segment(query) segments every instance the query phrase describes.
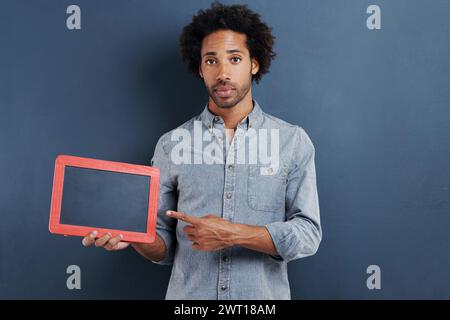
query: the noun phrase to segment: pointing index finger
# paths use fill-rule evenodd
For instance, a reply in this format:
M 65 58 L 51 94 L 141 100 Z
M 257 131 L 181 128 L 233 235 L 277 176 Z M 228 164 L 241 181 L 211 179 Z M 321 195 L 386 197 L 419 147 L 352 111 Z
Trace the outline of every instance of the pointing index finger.
M 196 224 L 198 220 L 198 218 L 193 216 L 191 216 L 183 212 L 171 211 L 167 211 L 166 214 L 170 217 L 192 224 Z

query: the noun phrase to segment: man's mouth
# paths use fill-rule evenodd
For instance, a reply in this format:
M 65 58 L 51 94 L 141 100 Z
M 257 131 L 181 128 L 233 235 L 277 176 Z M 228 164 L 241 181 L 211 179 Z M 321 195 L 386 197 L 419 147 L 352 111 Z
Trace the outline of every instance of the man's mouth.
M 229 86 L 219 86 L 214 90 L 218 96 L 223 97 L 229 97 L 232 93 L 234 89 L 233 87 Z

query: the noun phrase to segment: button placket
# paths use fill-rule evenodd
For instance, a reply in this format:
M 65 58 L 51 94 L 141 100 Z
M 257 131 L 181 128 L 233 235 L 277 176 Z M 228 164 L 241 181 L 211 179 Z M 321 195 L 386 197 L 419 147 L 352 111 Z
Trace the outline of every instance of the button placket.
M 234 217 L 235 201 L 234 197 L 235 187 L 235 164 L 236 152 L 227 154 L 226 161 L 224 167 L 225 173 L 223 207 L 222 217 L 229 221 L 233 221 Z M 229 288 L 231 273 L 231 248 L 226 248 L 219 251 L 219 268 L 218 295 L 219 299 L 229 299 L 230 295 L 230 286 Z M 231 146 L 236 150 L 236 144 L 232 142 Z

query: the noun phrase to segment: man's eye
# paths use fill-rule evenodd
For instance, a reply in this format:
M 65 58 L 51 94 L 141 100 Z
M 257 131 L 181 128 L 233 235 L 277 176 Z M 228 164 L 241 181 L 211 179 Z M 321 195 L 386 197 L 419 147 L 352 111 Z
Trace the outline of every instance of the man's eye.
M 242 59 L 239 57 L 234 57 L 232 58 L 231 58 L 233 62 L 237 63 L 241 61 Z
M 207 64 L 212 64 L 216 62 L 212 59 L 209 59 L 204 62 Z

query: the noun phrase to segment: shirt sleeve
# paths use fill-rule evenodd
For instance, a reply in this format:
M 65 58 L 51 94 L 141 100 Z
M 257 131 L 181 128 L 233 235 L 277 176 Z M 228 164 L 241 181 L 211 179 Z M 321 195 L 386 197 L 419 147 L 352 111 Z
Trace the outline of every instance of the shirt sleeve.
M 267 224 L 266 227 L 271 236 L 279 256 L 271 256 L 276 259 L 288 262 L 296 259 L 314 255 L 317 251 L 322 238 L 322 231 L 320 223 L 320 214 L 317 187 L 316 183 L 315 156 L 315 149 L 309 137 L 302 127 L 297 127 L 296 141 L 294 151 L 292 158 L 293 162 L 289 173 L 286 191 L 286 221 L 280 221 Z
M 164 265 L 171 265 L 173 262 L 176 245 L 176 219 L 170 218 L 165 214 L 167 210 L 176 210 L 177 206 L 177 195 L 176 186 L 173 178 L 171 175 L 171 162 L 168 154 L 164 148 L 164 140 L 165 136 L 163 135 L 159 140 L 155 148 L 155 151 L 151 161 L 151 165 L 160 168 L 160 180 L 157 215 L 156 233 L 162 238 L 166 246 L 166 250 L 164 259 L 159 261 L 151 261 L 157 264 Z

